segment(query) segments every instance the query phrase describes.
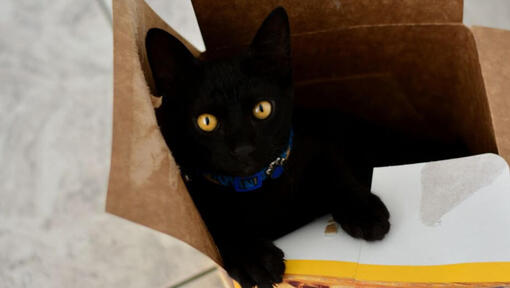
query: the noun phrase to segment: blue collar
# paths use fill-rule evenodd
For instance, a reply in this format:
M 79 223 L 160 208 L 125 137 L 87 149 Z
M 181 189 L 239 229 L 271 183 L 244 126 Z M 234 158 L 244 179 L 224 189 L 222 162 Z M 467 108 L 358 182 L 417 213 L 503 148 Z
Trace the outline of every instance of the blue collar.
M 267 178 L 276 179 L 282 175 L 283 171 L 283 166 L 286 162 L 292 148 L 293 134 L 293 130 L 291 130 L 287 147 L 278 157 L 267 166 L 258 172 L 252 175 L 243 177 L 237 176 L 216 175 L 211 173 L 203 173 L 204 178 L 216 184 L 224 186 L 232 186 L 236 192 L 247 192 L 259 189 Z

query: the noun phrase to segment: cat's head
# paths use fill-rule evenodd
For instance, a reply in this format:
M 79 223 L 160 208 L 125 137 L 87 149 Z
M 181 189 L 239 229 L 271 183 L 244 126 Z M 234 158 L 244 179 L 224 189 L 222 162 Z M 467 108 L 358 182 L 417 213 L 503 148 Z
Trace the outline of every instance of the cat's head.
M 293 89 L 290 62 L 290 52 L 289 25 L 287 15 L 283 8 L 276 8 L 262 24 L 249 47 L 241 55 L 212 61 L 202 61 L 194 58 L 181 42 L 163 30 L 152 29 L 147 33 L 146 46 L 150 65 L 158 94 L 163 97 L 161 106 L 156 111 L 159 125 L 163 134 L 179 165 L 185 168 L 226 175 L 245 176 L 252 174 L 264 168 L 287 148 L 291 126 Z

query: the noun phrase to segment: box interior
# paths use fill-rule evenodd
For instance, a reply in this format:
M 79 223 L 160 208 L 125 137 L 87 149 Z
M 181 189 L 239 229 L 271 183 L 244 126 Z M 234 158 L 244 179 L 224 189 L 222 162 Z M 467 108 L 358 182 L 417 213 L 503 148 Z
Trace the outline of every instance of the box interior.
M 406 135 L 415 140 L 431 141 L 444 144 L 446 150 L 458 145 L 446 155 L 440 152 L 430 159 L 419 158 L 401 159 L 405 162 L 425 161 L 486 152 L 497 152 L 492 124 L 479 63 L 475 42 L 470 31 L 461 24 L 441 25 L 398 25 L 363 27 L 300 35 L 293 37 L 296 102 L 301 105 L 311 106 L 332 107 L 385 129 L 389 129 L 400 135 Z M 410 147 L 417 154 L 427 147 Z

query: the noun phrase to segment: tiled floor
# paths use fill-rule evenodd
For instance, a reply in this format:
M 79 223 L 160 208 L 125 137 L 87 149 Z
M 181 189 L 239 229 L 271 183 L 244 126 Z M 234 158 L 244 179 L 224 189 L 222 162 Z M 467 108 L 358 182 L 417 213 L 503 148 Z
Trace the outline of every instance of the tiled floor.
M 213 262 L 187 245 L 173 238 L 104 213 L 104 205 L 110 160 L 112 115 L 112 32 L 107 3 L 94 0 L 69 1 L 65 0 L 40 1 L 24 0 L 0 1 L 0 144 L 0 157 L 2 165 L 0 172 L 0 287 L 170 287 L 215 266 Z M 208 281 L 207 287 L 223 287 L 215 271 L 196 281 Z M 191 282 L 181 287 L 198 287 Z
M 44 1 L 22 0 L 1 0 L 0 5 L 0 125 L 0 159 L 3 167 L 0 171 L 0 287 L 205 287 L 209 288 L 224 287 L 214 264 L 204 256 L 177 240 L 103 213 L 110 155 L 112 116 L 112 50 L 111 5 L 108 0 L 60 0 Z M 189 0 L 147 0 L 168 23 L 199 48 L 204 48 Z M 465 0 L 465 23 L 510 29 L 510 0 Z

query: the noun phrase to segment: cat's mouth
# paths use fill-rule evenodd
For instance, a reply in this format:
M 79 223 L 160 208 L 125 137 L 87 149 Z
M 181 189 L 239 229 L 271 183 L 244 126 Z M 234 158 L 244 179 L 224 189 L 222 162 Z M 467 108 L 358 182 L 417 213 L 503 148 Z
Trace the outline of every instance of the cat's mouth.
M 231 163 L 234 164 L 230 169 L 226 169 L 231 171 L 224 171 L 230 174 L 229 175 L 241 177 L 247 177 L 259 172 L 263 170 L 272 160 L 266 159 L 262 160 L 260 156 L 258 157 L 254 155 L 247 155 L 243 157 L 235 157 Z
M 243 177 L 251 175 L 259 171 L 263 168 L 264 164 L 257 160 L 258 157 L 254 154 L 256 154 L 254 149 L 248 152 L 250 153 L 237 153 L 233 155 L 234 161 L 232 162 L 236 163 L 236 174 L 243 174 L 241 175 L 235 175 Z
M 243 175 L 236 175 L 239 176 L 243 177 L 245 176 L 249 176 L 257 172 L 263 168 L 261 167 L 257 167 L 262 165 L 257 165 L 252 162 L 254 161 L 240 161 L 239 163 L 239 167 L 238 171 Z
M 274 158 L 263 160 L 262 162 L 260 159 L 256 159 L 253 157 L 249 157 L 242 159 L 237 158 L 238 162 L 238 164 L 236 168 L 237 173 L 235 174 L 239 174 L 241 175 L 236 175 L 234 176 L 245 177 L 251 176 L 254 174 L 266 169 L 271 162 L 272 161 L 278 157 L 276 156 L 272 157 Z
M 267 172 L 268 168 L 271 172 L 274 166 L 279 166 L 286 159 L 290 152 L 292 145 L 292 129 L 290 132 L 289 139 L 286 145 L 273 143 L 269 149 L 264 149 L 267 145 L 259 148 L 257 145 L 239 145 L 225 154 L 211 154 L 215 156 L 210 163 L 213 169 L 209 170 L 220 175 L 226 175 L 236 177 L 250 177 L 261 172 Z M 283 141 L 278 142 L 283 143 Z

